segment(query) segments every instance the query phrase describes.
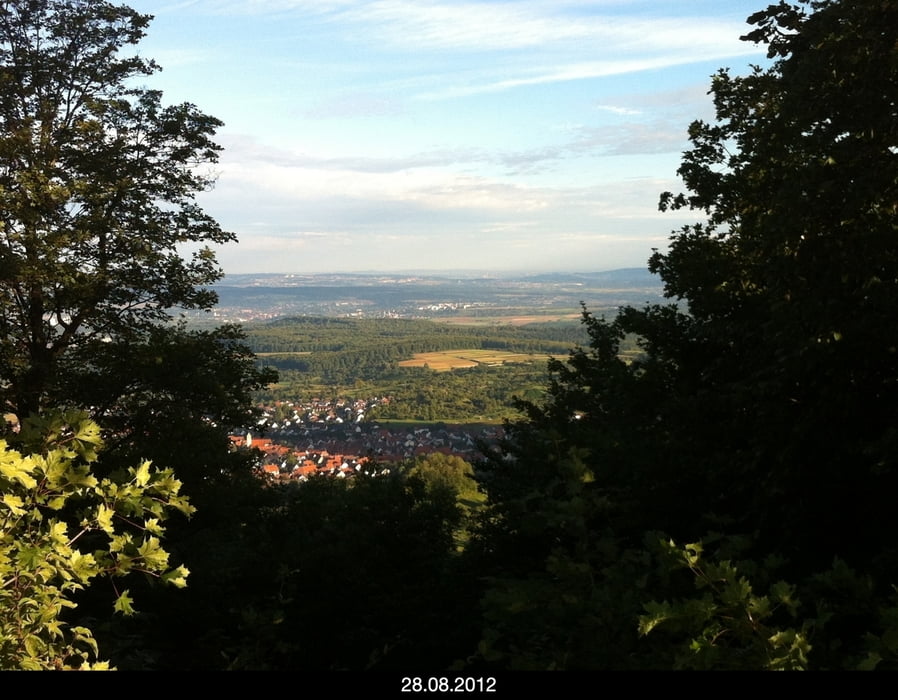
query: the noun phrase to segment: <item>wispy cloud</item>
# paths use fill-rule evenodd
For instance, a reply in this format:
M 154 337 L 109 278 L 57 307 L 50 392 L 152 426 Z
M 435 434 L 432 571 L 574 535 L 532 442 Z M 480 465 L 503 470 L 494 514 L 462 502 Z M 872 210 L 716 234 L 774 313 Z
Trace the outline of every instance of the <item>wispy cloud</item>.
M 569 146 L 570 151 L 581 154 L 588 153 L 596 155 L 626 155 L 653 154 L 677 152 L 684 150 L 688 143 L 686 131 L 682 124 L 659 119 L 642 122 L 637 121 L 594 127 L 580 127 L 577 131 L 576 138 Z
M 636 15 L 624 16 L 604 11 L 608 3 L 520 2 L 429 2 L 420 0 L 380 0 L 341 5 L 329 16 L 343 24 L 366 27 L 367 36 L 358 38 L 379 41 L 397 49 L 414 49 L 418 51 L 502 51 L 552 46 L 563 50 L 588 48 L 606 53 L 687 50 L 704 54 L 739 53 L 738 30 L 733 24 L 712 20 L 698 23 L 684 9 L 684 3 L 670 4 L 669 16 L 640 17 Z
M 656 69 L 662 69 L 699 60 L 693 55 L 676 57 L 671 55 L 662 57 L 625 60 L 596 61 L 554 66 L 550 68 L 538 67 L 514 70 L 514 75 L 498 79 L 489 79 L 478 82 L 451 85 L 438 89 L 419 92 L 414 98 L 428 100 L 453 98 L 504 91 L 516 88 L 551 84 L 615 76 Z
M 201 204 L 241 241 L 239 249 L 223 248 L 219 257 L 227 270 L 356 269 L 426 267 L 585 267 L 642 264 L 680 223 L 679 213 L 662 215 L 656 206 L 660 191 L 681 189 L 675 174 L 691 119 L 709 117 L 708 79 L 716 66 L 764 60 L 754 46 L 738 41 L 746 26 L 732 7 L 749 4 L 747 0 L 367 0 L 136 0 L 158 17 L 159 36 L 147 49 L 166 69 L 159 78 L 168 96 L 192 100 L 227 123 L 218 138 L 223 146 L 217 189 L 201 195 Z
M 311 119 L 348 118 L 394 116 L 404 113 L 405 109 L 401 101 L 386 96 L 382 96 L 372 93 L 363 93 L 355 92 L 326 100 L 305 111 L 302 116 Z
M 589 38 L 595 30 L 589 24 L 546 12 L 546 7 L 527 3 L 414 2 L 404 0 L 382 0 L 377 2 L 364 2 L 340 13 L 338 19 L 375 30 L 378 41 L 384 41 L 393 48 L 432 51 L 456 50 L 475 51 L 520 49 L 544 45 L 548 43 L 577 41 Z
M 520 87 L 609 76 L 755 53 L 756 48 L 737 39 L 745 24 L 712 19 L 696 20 L 681 3 L 670 3 L 666 15 L 655 11 L 651 16 L 623 15 L 616 11 L 623 2 L 468 2 L 413 0 L 208 0 L 197 5 L 217 14 L 295 15 L 317 24 L 321 32 L 354 53 L 364 46 L 365 53 L 414 55 L 421 75 L 441 88 L 418 91 L 418 99 L 442 99 L 507 90 Z M 495 65 L 494 71 L 471 76 L 453 63 L 451 69 L 444 59 L 491 55 L 509 55 L 515 60 L 484 61 Z
M 601 111 L 609 112 L 613 114 L 624 116 L 633 116 L 642 114 L 641 110 L 634 109 L 622 106 L 608 105 L 601 105 L 595 106 Z

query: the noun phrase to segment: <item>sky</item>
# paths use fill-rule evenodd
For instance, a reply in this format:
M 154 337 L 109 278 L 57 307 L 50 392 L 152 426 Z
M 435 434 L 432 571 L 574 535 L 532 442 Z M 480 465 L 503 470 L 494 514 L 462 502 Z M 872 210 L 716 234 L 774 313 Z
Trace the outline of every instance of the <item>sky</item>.
M 224 122 L 216 137 L 223 148 L 214 189 L 199 196 L 200 204 L 240 241 L 215 249 L 224 273 L 409 272 L 585 272 L 644 266 L 655 248 L 665 250 L 672 231 L 698 220 L 698 213 L 657 211 L 661 192 L 682 190 L 676 174 L 693 119 L 713 120 L 709 79 L 721 67 L 739 75 L 766 61 L 764 48 L 738 39 L 750 29 L 745 18 L 769 4 L 764 0 L 196 0 L 128 1 L 135 10 L 155 16 L 138 51 L 164 68 L 144 85 L 163 91 L 165 103 L 191 102 Z

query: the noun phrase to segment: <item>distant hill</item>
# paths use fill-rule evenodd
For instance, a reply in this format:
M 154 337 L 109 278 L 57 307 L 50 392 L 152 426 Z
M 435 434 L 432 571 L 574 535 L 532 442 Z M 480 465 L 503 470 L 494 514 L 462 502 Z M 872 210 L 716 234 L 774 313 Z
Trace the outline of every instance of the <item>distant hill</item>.
M 578 273 L 570 272 L 545 273 L 525 276 L 521 279 L 536 282 L 566 284 L 582 284 L 595 287 L 618 288 L 640 288 L 661 287 L 661 280 L 657 275 L 653 274 L 646 268 L 624 268 L 607 271 Z
M 533 321 L 580 317 L 582 302 L 590 310 L 609 315 L 622 305 L 640 305 L 663 301 L 661 280 L 640 267 L 597 272 L 558 272 L 526 275 L 470 273 L 448 273 L 428 274 L 400 273 L 230 274 L 213 287 L 220 300 L 211 318 L 195 314 L 194 322 L 228 320 L 240 323 L 296 315 L 454 319 L 466 319 L 471 322 L 521 322 L 525 316 Z
M 613 270 L 594 272 L 558 272 L 527 274 L 469 272 L 423 273 L 394 272 L 376 273 L 323 273 L 301 274 L 269 273 L 248 273 L 228 274 L 214 287 L 331 287 L 407 285 L 498 285 L 519 283 L 570 284 L 602 288 L 661 288 L 661 280 L 644 268 L 623 268 Z

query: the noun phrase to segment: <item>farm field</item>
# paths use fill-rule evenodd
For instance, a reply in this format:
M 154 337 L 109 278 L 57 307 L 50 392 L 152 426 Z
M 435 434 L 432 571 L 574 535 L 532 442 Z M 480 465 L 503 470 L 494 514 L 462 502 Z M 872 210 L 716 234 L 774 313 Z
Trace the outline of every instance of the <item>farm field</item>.
M 531 313 L 517 312 L 508 312 L 512 315 L 503 315 L 494 311 L 491 315 L 461 315 L 438 318 L 439 322 L 449 325 L 490 326 L 503 325 L 520 326 L 534 323 L 557 322 L 562 321 L 577 322 L 582 318 L 582 313 L 560 312 Z
M 494 366 L 509 363 L 526 363 L 534 361 L 539 356 L 497 350 L 477 349 L 416 353 L 412 359 L 398 362 L 399 367 L 422 367 L 426 366 L 435 371 L 447 371 L 460 368 L 473 367 L 480 365 Z

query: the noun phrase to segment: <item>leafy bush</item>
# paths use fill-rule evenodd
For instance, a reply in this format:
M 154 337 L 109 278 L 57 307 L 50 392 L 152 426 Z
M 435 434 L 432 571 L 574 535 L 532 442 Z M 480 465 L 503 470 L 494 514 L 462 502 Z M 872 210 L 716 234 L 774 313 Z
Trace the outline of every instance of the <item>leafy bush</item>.
M 191 516 L 194 509 L 179 492 L 181 484 L 168 469 L 154 469 L 148 461 L 100 481 L 90 471 L 103 444 L 99 427 L 79 411 L 26 420 L 15 438 L 17 450 L 5 439 L 0 442 L 0 668 L 30 670 L 110 668 L 108 663 L 98 660 L 98 648 L 90 628 L 65 623 L 64 613 L 77 606 L 72 597 L 99 577 L 109 578 L 115 591 L 114 610 L 127 615 L 134 613 L 128 589 L 120 589 L 115 580 L 137 571 L 178 587 L 185 587 L 188 571 L 183 565 L 170 568 L 168 553 L 162 548 L 163 522 L 172 510 Z

